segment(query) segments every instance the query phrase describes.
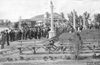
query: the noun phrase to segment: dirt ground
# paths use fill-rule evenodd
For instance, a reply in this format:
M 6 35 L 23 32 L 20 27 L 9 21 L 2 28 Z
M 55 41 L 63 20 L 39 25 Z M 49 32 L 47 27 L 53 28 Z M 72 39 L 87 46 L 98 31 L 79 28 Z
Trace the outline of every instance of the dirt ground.
M 56 61 L 52 61 L 48 60 L 50 61 L 46 61 L 40 60 L 42 61 L 24 61 L 12 62 L 0 63 L 2 65 L 93 65 L 100 64 L 99 60 L 82 60 L 78 61 L 74 60 L 68 60 L 64 61 L 60 60 Z
M 1 65 L 87 65 L 87 62 L 85 61 L 64 61 L 58 60 L 60 61 L 24 61 L 12 62 L 1 63 Z

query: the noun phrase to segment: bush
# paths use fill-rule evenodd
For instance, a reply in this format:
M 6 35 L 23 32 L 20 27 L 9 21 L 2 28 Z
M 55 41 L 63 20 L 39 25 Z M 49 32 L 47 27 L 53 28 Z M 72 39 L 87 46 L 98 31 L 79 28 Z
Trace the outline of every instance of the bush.
M 7 60 L 7 58 L 0 58 L 0 62 L 6 62 Z
M 69 56 L 65 56 L 61 58 L 64 60 L 71 60 L 71 57 Z
M 98 58 L 97 57 L 96 54 L 93 54 L 92 57 L 94 59 Z
M 27 58 L 28 61 L 32 59 L 28 58 Z
M 100 59 L 100 55 L 98 55 L 99 60 Z
M 100 55 L 96 56 L 98 55 L 95 54 L 91 57 L 95 59 L 100 59 Z
M 31 60 L 35 60 L 34 56 L 33 58 L 32 56 Z
M 15 57 L 15 61 L 18 61 L 17 57 L 16 59 Z
M 62 57 L 63 60 L 67 60 L 67 56 L 65 55 L 66 56 Z
M 84 60 L 88 58 L 89 57 L 85 56 L 83 57 L 79 57 L 78 60 Z
M 24 57 L 20 56 L 20 60 L 24 60 Z
M 55 60 L 60 58 L 58 58 L 58 57 L 54 57 Z
M 53 57 L 51 56 L 49 56 L 50 60 L 53 60 Z
M 71 60 L 71 57 L 69 56 L 65 59 L 70 60 Z
M 55 60 L 56 58 L 57 57 L 49 56 L 50 60 Z
M 46 57 L 42 58 L 46 61 L 48 60 L 48 57 L 44 56 Z
M 8 57 L 7 60 L 8 61 L 13 61 L 13 59 Z

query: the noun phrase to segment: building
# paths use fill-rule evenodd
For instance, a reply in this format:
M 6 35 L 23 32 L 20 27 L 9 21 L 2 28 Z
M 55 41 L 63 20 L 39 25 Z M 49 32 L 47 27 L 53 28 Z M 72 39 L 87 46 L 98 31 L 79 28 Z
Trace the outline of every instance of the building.
M 45 24 L 46 23 L 50 23 L 51 18 L 51 14 L 47 12 L 44 14 L 38 15 L 34 17 L 31 18 L 32 21 L 36 21 L 36 24 L 40 26 Z M 60 15 L 61 14 L 55 13 L 53 15 L 55 24 L 57 22 L 61 22 L 67 20 Z
M 19 22 L 19 27 L 21 30 L 22 26 L 24 26 L 24 24 L 27 24 L 27 26 L 25 25 L 26 26 L 26 28 L 31 28 L 35 26 L 45 26 L 46 23 L 48 23 L 50 26 L 51 14 L 47 12 L 45 14 L 38 15 L 31 18 L 30 19 L 19 19 L 18 23 Z M 61 22 L 67 20 L 64 18 L 59 14 L 58 13 L 55 13 L 53 15 L 54 16 L 54 21 L 56 24 L 57 22 Z M 22 24 L 23 24 L 23 25 Z M 25 28 L 25 27 L 24 28 Z
M 19 29 L 30 28 L 34 27 L 34 26 L 36 22 L 37 21 L 33 21 L 30 19 L 21 19 L 17 22 L 19 22 Z

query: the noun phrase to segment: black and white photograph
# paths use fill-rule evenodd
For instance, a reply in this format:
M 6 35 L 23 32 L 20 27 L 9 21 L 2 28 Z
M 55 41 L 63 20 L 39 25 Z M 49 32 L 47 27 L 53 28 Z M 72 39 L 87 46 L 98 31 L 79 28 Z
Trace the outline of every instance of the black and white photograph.
M 0 0 L 0 65 L 100 65 L 100 0 Z

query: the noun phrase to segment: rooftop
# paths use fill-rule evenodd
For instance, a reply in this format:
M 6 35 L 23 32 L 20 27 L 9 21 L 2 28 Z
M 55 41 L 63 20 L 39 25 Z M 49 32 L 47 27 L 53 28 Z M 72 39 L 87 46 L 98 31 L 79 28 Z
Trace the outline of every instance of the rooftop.
M 43 20 L 45 17 L 45 15 L 43 14 L 39 15 L 36 16 L 31 18 L 31 20 L 35 21 L 34 20 L 36 21 L 41 20 Z M 55 13 L 53 14 L 54 18 L 55 19 L 62 19 L 61 15 L 57 13 Z M 48 14 L 48 18 L 52 17 L 50 16 L 52 15 Z

